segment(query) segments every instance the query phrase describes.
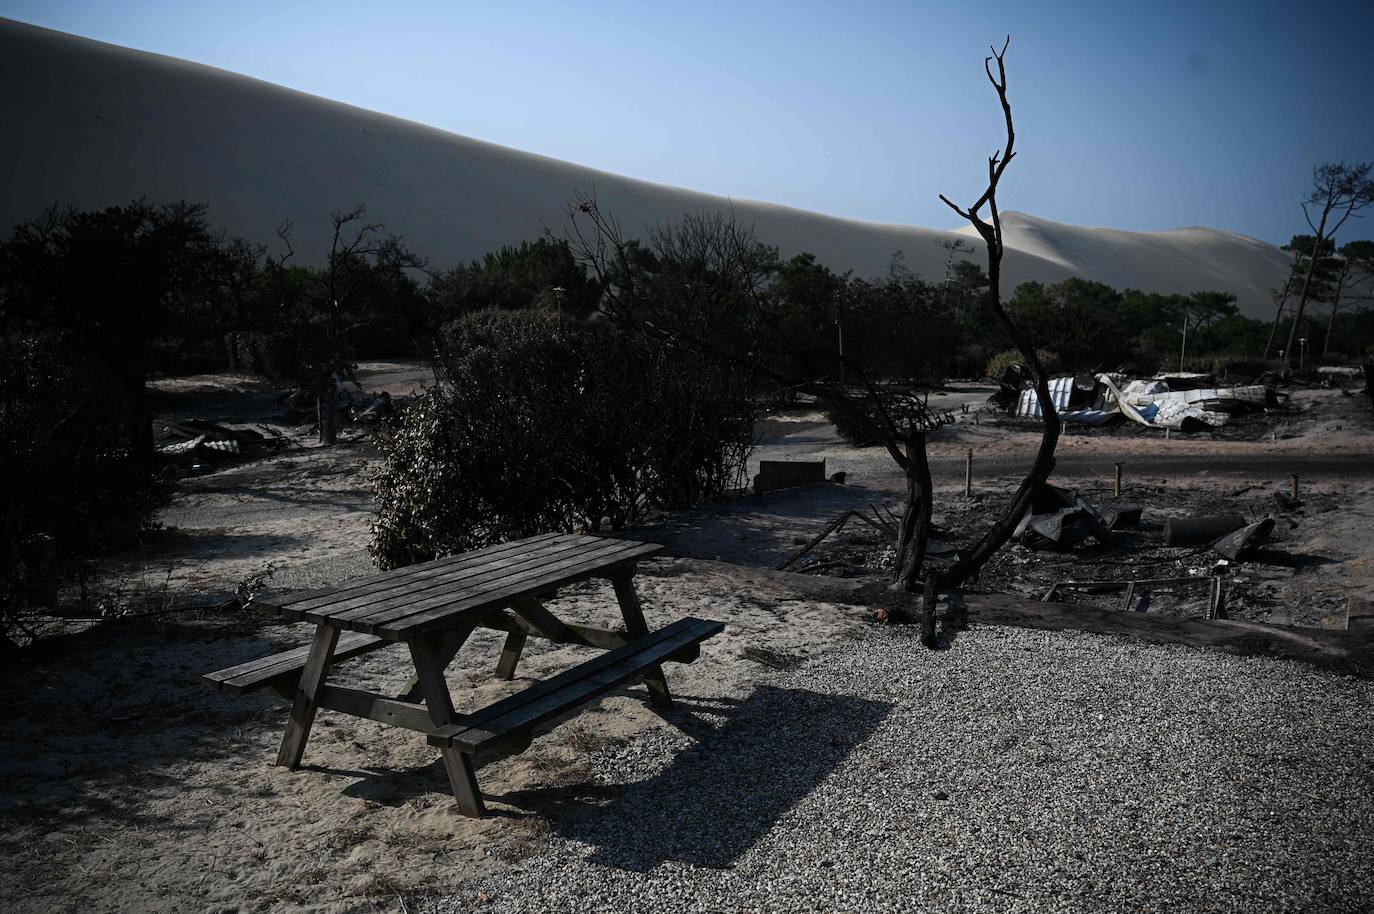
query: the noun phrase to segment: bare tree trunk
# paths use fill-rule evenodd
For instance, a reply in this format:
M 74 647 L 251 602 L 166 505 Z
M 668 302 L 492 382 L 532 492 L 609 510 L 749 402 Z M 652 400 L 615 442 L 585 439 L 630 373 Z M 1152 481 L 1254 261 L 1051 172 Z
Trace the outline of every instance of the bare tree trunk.
M 1311 283 L 1325 240 L 1325 230 L 1331 207 L 1329 205 L 1324 209 L 1309 258 L 1309 265 L 1305 275 L 1288 337 L 1285 357 L 1289 366 L 1293 364 L 1297 342 L 1307 302 L 1309 298 Z
M 937 645 L 936 628 L 936 612 L 939 595 L 938 578 L 932 574 L 926 578 L 922 598 L 920 623 L 922 643 L 929 648 L 933 648 Z
M 913 430 L 906 443 L 907 464 L 904 468 L 907 484 L 906 504 L 901 523 L 894 566 L 894 583 L 901 591 L 914 592 L 923 572 L 931 520 L 933 495 L 925 433 Z
M 999 519 L 970 550 L 961 553 L 961 557 L 950 570 L 942 576 L 939 583 L 945 589 L 953 589 L 975 576 L 982 567 L 1010 538 L 1021 519 L 1028 510 L 1036 489 L 1047 481 L 1054 468 L 1054 455 L 1062 425 L 1050 393 L 1047 374 L 1028 339 L 1015 325 L 997 298 L 991 301 L 995 313 L 1032 371 L 1042 419 L 1042 439 L 1032 465 L 1020 485 L 1015 496 Z M 999 281 L 990 269 L 991 294 L 996 295 Z
M 1329 357 L 1329 351 L 1338 309 L 1341 299 L 1346 279 L 1349 273 L 1348 265 L 1342 271 L 1339 277 L 1328 321 L 1321 358 L 1325 359 Z
M 1290 272 L 1290 276 L 1285 281 L 1282 295 L 1278 303 L 1276 313 L 1262 357 L 1264 361 L 1268 360 L 1281 318 L 1292 291 L 1292 277 Z
M 1339 295 L 1336 300 L 1332 305 L 1331 311 L 1329 315 L 1322 352 L 1322 360 L 1328 359 L 1331 340 L 1333 333 L 1339 302 Z
M 337 392 L 331 376 L 320 389 L 317 395 L 318 439 L 321 445 L 334 445 L 337 440 Z

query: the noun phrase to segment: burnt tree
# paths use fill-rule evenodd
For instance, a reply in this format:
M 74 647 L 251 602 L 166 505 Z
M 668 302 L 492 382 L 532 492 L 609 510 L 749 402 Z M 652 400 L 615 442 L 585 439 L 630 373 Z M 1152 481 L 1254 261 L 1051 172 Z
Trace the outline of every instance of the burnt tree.
M 1010 41 L 1008 37 L 1001 52 L 995 51 L 985 59 L 985 72 L 998 97 L 1005 121 L 1006 144 L 988 159 L 988 183 L 982 194 L 968 208 L 961 208 L 942 194 L 940 199 L 972 225 L 984 241 L 988 258 L 988 283 L 987 301 L 996 319 L 1024 360 L 1031 372 L 1042 418 L 1042 437 L 1034 461 L 1004 513 L 971 549 L 961 552 L 961 558 L 935 582 L 938 589 L 953 589 L 975 576 L 992 555 L 1009 540 L 1021 518 L 1028 512 L 1034 491 L 1047 481 L 1054 468 L 1054 454 L 1062 425 L 1050 394 L 1047 373 L 1034 347 L 1003 306 L 1000 291 L 1000 269 L 1004 251 L 1003 230 L 996 197 L 999 183 L 1014 156 L 1015 133 L 1011 106 L 1008 98 L 1005 54 Z M 926 593 L 927 613 L 932 610 L 934 593 Z M 991 221 L 980 214 L 985 206 Z
M 363 207 L 331 213 L 331 243 L 323 269 L 289 268 L 286 263 L 294 254 L 291 223 L 285 223 L 277 232 L 285 251 L 269 263 L 278 283 L 281 304 L 280 327 L 292 350 L 290 373 L 300 388 L 316 401 L 319 441 L 323 444 L 335 444 L 337 433 L 336 397 L 341 383 L 353 375 L 355 365 L 354 352 L 359 335 L 379 326 L 400 286 L 408 281 L 407 270 L 423 270 L 426 262 L 408 249 L 397 236 L 385 234 L 382 223 L 363 223 Z
M 566 210 L 570 246 L 580 261 L 593 271 L 603 290 L 602 311 L 634 331 L 650 334 L 751 368 L 757 375 L 793 390 L 813 395 L 835 415 L 870 432 L 872 439 L 882 445 L 906 478 L 906 503 L 899 527 L 893 589 L 906 593 L 925 592 L 924 639 L 933 644 L 933 610 L 938 592 L 955 588 L 972 577 L 1008 539 L 1029 506 L 1031 493 L 1050 476 L 1060 425 L 1049 394 L 1048 379 L 1036 353 L 1003 308 L 1000 300 L 1001 226 L 996 204 L 997 184 L 1013 154 L 1014 132 L 1006 91 L 1004 50 L 988 58 L 985 68 L 1002 104 L 1007 128 L 1007 146 L 990 160 L 988 188 L 969 209 L 955 209 L 973 223 L 989 247 L 989 304 L 1033 372 L 1046 428 L 1036 461 L 1000 520 L 949 570 L 936 574 L 925 566 L 933 497 L 927 442 L 929 433 L 954 420 L 929 408 L 927 395 L 919 389 L 879 383 L 862 363 L 842 354 L 838 360 L 850 383 L 830 377 L 797 377 L 768 359 L 763 342 L 775 321 L 766 292 L 766 250 L 756 242 L 751 231 L 725 216 L 688 216 L 679 226 L 654 229 L 646 246 L 628 238 L 613 215 L 602 211 L 593 195 L 577 194 Z M 978 215 L 984 206 L 990 207 L 991 224 Z M 999 75 L 994 78 L 990 65 L 995 58 Z

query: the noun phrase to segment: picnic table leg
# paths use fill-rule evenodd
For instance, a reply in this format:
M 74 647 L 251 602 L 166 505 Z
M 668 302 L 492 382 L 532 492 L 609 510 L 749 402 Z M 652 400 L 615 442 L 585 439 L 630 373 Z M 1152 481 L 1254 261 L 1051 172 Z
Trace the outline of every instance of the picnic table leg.
M 633 585 L 633 569 L 615 575 L 611 579 L 626 626 L 627 632 L 631 639 L 642 637 L 649 632 L 643 616 L 641 605 Z M 646 668 L 642 678 L 649 690 L 651 704 L 657 707 L 666 708 L 671 706 L 671 696 L 660 664 Z
M 340 632 L 337 627 L 327 624 L 322 624 L 317 627 L 306 663 L 296 687 L 292 708 L 276 764 L 294 769 L 299 767 L 310 731 L 319 706 L 318 701 L 323 689 L 329 666 Z
M 422 638 L 409 642 L 410 653 L 415 666 L 418 683 L 432 722 L 438 727 L 452 723 L 455 713 L 444 676 L 443 645 Z M 439 750 L 460 810 L 466 816 L 481 817 L 486 814 L 471 758 L 456 748 L 444 747 Z
M 508 632 L 495 673 L 496 677 L 505 680 L 510 680 L 514 678 L 515 671 L 528 635 L 522 631 Z
M 439 667 L 442 671 L 453 659 L 471 634 L 475 630 L 475 626 L 467 626 L 445 632 L 442 639 L 438 656 Z M 413 675 L 408 681 L 396 697 L 401 700 L 418 702 L 423 698 L 420 688 L 418 675 Z

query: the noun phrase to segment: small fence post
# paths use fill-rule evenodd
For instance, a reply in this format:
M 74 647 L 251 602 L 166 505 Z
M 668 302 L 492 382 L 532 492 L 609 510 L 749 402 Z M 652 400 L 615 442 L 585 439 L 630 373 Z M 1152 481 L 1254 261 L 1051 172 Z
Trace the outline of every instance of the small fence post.
M 1295 500 L 1297 500 L 1299 496 L 1299 479 L 1298 474 L 1291 474 L 1291 497 Z
M 965 493 L 966 497 L 971 497 L 972 493 L 972 478 L 973 450 L 969 449 L 967 453 L 966 462 L 965 487 Z
M 1122 465 L 1119 461 L 1114 464 L 1115 470 L 1114 497 L 1118 498 L 1121 496 L 1122 476 Z

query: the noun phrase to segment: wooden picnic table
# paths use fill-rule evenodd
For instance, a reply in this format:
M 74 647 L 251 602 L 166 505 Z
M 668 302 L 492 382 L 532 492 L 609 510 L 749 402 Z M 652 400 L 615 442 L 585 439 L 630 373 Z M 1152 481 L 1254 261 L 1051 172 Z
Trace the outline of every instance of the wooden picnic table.
M 262 598 L 256 602 L 289 620 L 312 623 L 317 627 L 311 644 L 204 675 L 205 684 L 233 694 L 269 690 L 293 701 L 277 764 L 299 768 L 317 710 L 324 708 L 423 733 L 441 754 L 461 812 L 478 817 L 486 812 L 476 780 L 473 756 L 484 749 L 510 755 L 527 749 L 534 729 L 634 679 L 644 680 L 654 705 L 666 708 L 672 701 L 661 666 L 664 661 L 691 662 L 698 655 L 700 642 L 722 630 L 723 623 L 687 617 L 650 633 L 632 582 L 637 562 L 662 551 L 661 545 L 577 534 L 546 534 L 357 579 L 336 587 Z M 486 707 L 465 714 L 455 711 L 443 670 L 479 626 L 508 633 L 495 671 L 499 678 L 512 679 L 527 637 L 600 648 L 604 653 Z M 406 644 L 415 675 L 398 696 L 387 696 L 326 681 L 332 668 L 343 661 L 396 642 Z M 624 623 L 624 631 L 563 622 L 542 603 L 562 586 L 591 578 L 610 579 Z

